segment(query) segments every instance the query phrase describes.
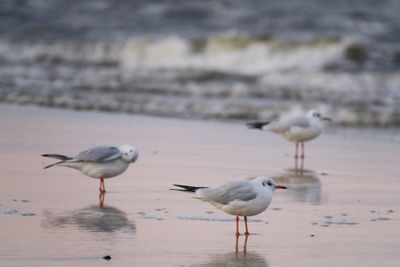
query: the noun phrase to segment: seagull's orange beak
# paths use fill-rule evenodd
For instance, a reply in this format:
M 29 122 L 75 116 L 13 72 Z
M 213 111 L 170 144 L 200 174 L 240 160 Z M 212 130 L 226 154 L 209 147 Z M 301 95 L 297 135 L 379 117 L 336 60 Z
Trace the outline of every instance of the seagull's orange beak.
M 287 189 L 287 187 L 282 185 L 277 185 L 276 184 L 275 189 Z

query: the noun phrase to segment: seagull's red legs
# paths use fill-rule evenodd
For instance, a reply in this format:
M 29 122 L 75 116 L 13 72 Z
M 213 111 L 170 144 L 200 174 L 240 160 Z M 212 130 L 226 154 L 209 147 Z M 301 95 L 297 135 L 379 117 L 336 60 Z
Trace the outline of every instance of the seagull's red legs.
M 305 156 L 304 147 L 304 142 L 301 142 L 301 156 L 300 156 L 303 160 Z
M 100 179 L 100 186 L 99 191 L 103 193 L 107 192 L 105 190 L 104 178 L 102 176 Z
M 236 236 L 239 236 L 240 235 L 239 230 L 239 216 L 236 216 Z
M 248 227 L 247 220 L 247 216 L 244 216 L 245 228 L 246 229 L 244 234 L 247 235 L 249 235 Z
M 295 153 L 294 158 L 297 159 L 298 158 L 298 154 L 299 142 L 296 142 L 295 147 Z

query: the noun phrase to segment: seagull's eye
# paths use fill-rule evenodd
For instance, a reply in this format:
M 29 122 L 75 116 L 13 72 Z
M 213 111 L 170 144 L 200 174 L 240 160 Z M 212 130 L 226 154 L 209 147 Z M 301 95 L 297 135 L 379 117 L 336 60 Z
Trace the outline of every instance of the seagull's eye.
M 271 186 L 273 185 L 271 181 L 263 181 L 262 184 L 265 188 L 266 185 Z
M 133 152 L 133 149 L 131 149 L 130 152 Z

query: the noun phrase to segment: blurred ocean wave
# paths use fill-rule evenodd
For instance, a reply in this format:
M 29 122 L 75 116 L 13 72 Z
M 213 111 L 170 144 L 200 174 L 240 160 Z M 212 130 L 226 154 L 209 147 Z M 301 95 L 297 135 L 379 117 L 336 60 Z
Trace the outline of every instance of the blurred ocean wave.
M 124 40 L 132 36 L 150 35 L 155 36 L 164 36 L 177 35 L 187 38 L 205 38 L 232 30 L 252 36 L 279 36 L 291 39 L 306 40 L 321 36 L 337 36 L 352 35 L 386 43 L 391 42 L 398 43 L 400 36 L 398 15 L 400 4 L 397 0 L 354 0 L 350 1 L 342 0 L 335 1 L 325 0 L 267 0 L 210 0 L 196 1 L 174 0 L 112 0 L 2 0 L 0 4 L 1 16 L 0 37 L 11 40 L 46 41 L 95 41 L 112 42 Z
M 243 119 L 266 118 L 284 110 L 318 108 L 334 117 L 336 122 L 343 125 L 387 126 L 400 124 L 400 22 L 397 18 L 400 11 L 400 1 L 327 1 L 321 0 L 293 1 L 126 1 L 112 1 L 10 0 L 0 2 L 0 102 L 30 104 L 93 110 L 99 110 L 194 118 Z

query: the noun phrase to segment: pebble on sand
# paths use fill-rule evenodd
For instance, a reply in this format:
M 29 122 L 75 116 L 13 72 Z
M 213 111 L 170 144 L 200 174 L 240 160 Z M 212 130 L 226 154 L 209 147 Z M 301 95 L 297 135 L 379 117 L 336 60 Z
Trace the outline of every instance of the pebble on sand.
M 391 219 L 387 217 L 386 217 L 378 217 L 377 220 L 382 221 L 386 221 Z
M 103 256 L 103 259 L 108 261 L 112 259 L 113 258 L 109 255 L 105 255 L 107 256 Z
M 25 216 L 34 216 L 37 214 L 30 212 L 25 212 L 27 211 L 23 212 L 20 212 L 20 215 Z

